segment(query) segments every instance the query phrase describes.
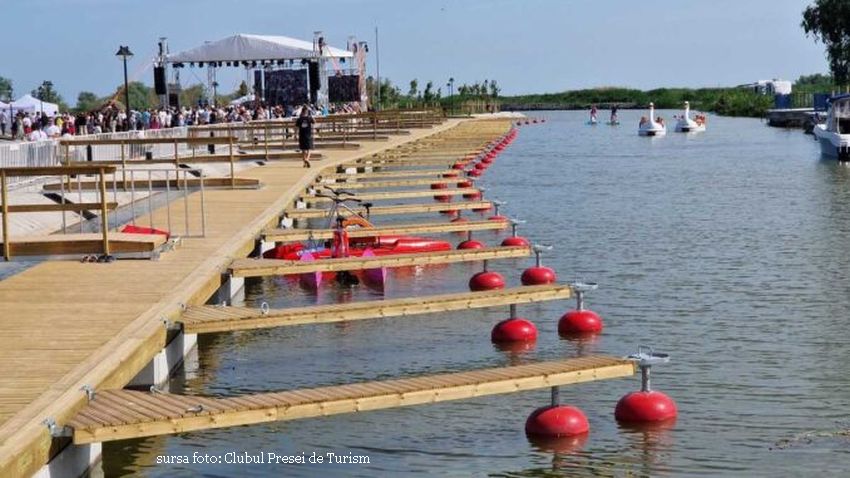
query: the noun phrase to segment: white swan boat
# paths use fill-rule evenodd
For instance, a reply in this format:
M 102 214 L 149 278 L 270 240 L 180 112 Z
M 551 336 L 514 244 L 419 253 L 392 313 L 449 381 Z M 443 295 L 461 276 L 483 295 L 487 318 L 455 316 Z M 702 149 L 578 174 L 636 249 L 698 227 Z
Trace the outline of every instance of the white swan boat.
M 687 133 L 696 132 L 702 132 L 706 130 L 706 125 L 704 119 L 704 117 L 697 115 L 697 119 L 691 119 L 690 114 L 690 106 L 688 101 L 684 101 L 684 113 L 678 120 L 675 127 L 675 131 Z
M 666 127 L 660 119 L 657 122 L 654 112 L 654 103 L 649 103 L 649 118 L 643 117 L 641 118 L 641 122 L 639 126 L 639 136 L 661 136 L 666 135 Z
M 821 153 L 825 156 L 833 157 L 843 161 L 850 160 L 850 95 L 843 95 L 830 98 L 830 104 L 825 124 L 819 124 L 814 126 L 813 133 L 820 145 L 821 149 Z

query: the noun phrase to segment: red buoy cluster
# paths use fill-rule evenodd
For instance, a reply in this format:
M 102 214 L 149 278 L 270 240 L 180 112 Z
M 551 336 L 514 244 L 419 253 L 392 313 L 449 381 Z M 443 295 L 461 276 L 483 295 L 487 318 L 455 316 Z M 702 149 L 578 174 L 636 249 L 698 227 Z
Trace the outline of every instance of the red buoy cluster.
M 596 283 L 573 282 L 571 285 L 576 298 L 576 309 L 568 311 L 560 319 L 558 325 L 558 331 L 561 336 L 566 337 L 571 337 L 591 335 L 600 333 L 603 329 L 602 318 L 594 311 L 585 309 L 584 304 L 584 294 L 589 291 L 598 288 Z
M 535 265 L 524 270 L 521 277 L 521 283 L 524 285 L 544 285 L 556 282 L 557 276 L 554 270 L 548 267 L 542 266 L 541 255 L 543 250 L 551 249 L 551 246 L 535 246 L 534 251 L 536 256 L 535 261 Z
M 497 156 L 516 138 L 517 131 L 514 127 L 509 132 L 498 139 L 488 144 L 480 154 L 470 162 L 472 163 L 471 167 L 465 169 L 468 177 L 481 177 L 494 162 Z

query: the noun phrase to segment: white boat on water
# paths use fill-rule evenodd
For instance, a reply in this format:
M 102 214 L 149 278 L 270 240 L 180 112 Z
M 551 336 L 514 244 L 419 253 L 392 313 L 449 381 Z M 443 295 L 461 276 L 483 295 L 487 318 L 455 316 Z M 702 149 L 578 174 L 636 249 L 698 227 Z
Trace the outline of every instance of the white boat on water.
M 675 131 L 687 133 L 696 132 L 702 132 L 706 130 L 705 117 L 698 115 L 695 120 L 690 117 L 690 106 L 688 101 L 684 101 L 684 113 L 678 120 L 675 127 Z
M 842 95 L 830 98 L 829 108 L 825 124 L 818 124 L 814 126 L 813 133 L 820 145 L 822 155 L 836 158 L 843 161 L 850 160 L 850 95 Z
M 649 103 L 649 118 L 642 117 L 639 126 L 639 136 L 661 136 L 666 135 L 666 127 L 661 118 L 656 119 L 654 111 L 654 103 Z

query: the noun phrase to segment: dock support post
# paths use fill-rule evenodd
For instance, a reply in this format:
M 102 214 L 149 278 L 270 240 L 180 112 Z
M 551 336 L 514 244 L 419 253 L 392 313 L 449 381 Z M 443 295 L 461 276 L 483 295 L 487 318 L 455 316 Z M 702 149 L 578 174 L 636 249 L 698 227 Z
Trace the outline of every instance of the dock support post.
M 92 444 L 80 445 L 75 445 L 70 443 L 32 476 L 35 478 L 77 478 L 81 476 L 90 476 L 88 472 L 102 460 L 102 443 L 97 442 Z
M 152 386 L 160 387 L 168 381 L 172 371 L 184 362 L 191 362 L 190 355 L 195 353 L 197 344 L 197 334 L 185 334 L 181 331 L 176 333 L 164 348 L 128 383 L 127 387 L 142 388 L 148 388 Z
M 560 405 L 560 390 L 558 386 L 555 386 L 551 388 L 551 406 L 556 406 Z

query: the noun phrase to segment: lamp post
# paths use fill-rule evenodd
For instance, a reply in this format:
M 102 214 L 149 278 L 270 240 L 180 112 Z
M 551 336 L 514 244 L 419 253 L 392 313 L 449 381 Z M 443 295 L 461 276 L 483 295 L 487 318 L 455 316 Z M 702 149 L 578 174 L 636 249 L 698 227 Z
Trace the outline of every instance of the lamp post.
M 217 88 L 220 84 L 216 81 L 212 81 L 213 93 L 213 103 L 212 105 L 214 109 L 217 105 Z
M 120 46 L 118 52 L 117 50 L 116 56 L 120 56 L 123 60 L 124 78 L 125 107 L 128 125 L 130 120 L 130 114 L 129 91 L 128 82 L 127 61 L 128 57 L 132 57 L 133 55 L 128 46 Z
M 454 77 L 450 77 L 448 81 L 447 86 L 449 87 L 450 103 L 450 110 L 451 114 L 454 114 L 453 92 L 454 81 Z
M 51 81 L 43 81 L 43 83 L 39 86 L 38 90 L 38 94 L 40 102 L 40 111 L 42 118 L 44 115 L 43 104 L 44 100 L 44 96 L 50 93 L 53 85 Z

